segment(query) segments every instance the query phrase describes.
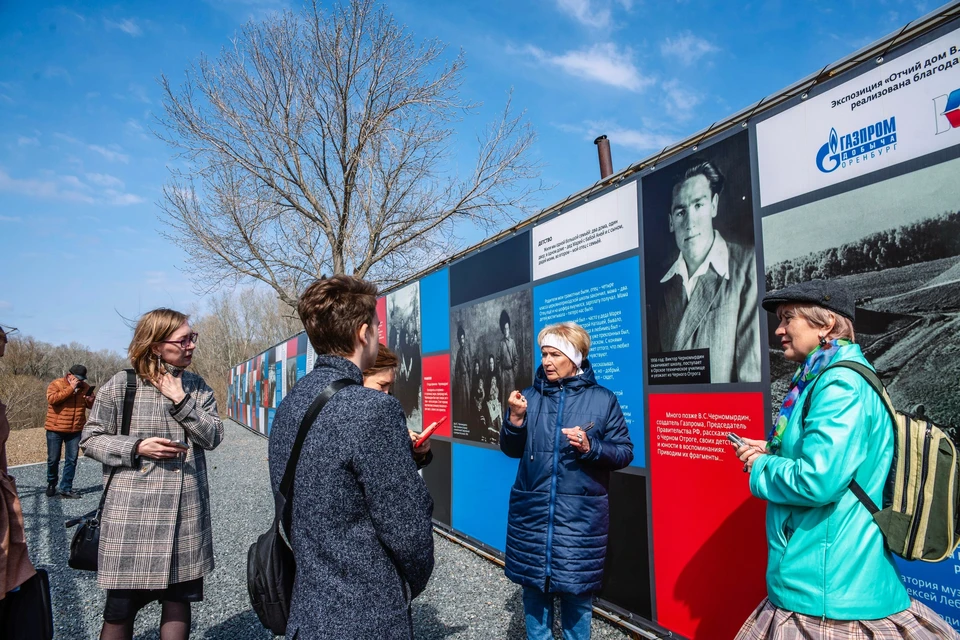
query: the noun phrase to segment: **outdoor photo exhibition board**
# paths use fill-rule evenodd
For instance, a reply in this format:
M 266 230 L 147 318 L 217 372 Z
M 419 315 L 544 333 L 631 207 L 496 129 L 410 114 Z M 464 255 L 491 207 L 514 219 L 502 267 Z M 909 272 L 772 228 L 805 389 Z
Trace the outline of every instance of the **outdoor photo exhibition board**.
M 605 581 L 598 603 L 652 622 L 684 639 L 730 638 L 766 593 L 765 503 L 750 496 L 747 476 L 726 439 L 727 432 L 765 439 L 797 365 L 785 360 L 774 332 L 778 320 L 758 307 L 764 292 L 809 279 L 837 279 L 855 295 L 857 341 L 882 377 L 897 408 L 910 411 L 920 403 L 939 425 L 960 425 L 960 69 L 960 30 L 954 22 L 844 73 L 728 132 L 698 140 L 696 146 L 623 180 L 380 297 L 377 306 L 381 339 L 399 359 L 394 394 L 414 432 L 443 419 L 432 440 L 435 458 L 423 475 L 435 501 L 434 520 L 495 555 L 504 553 L 508 499 L 518 465 L 499 451 L 499 429 L 508 416 L 507 396 L 534 383 L 541 358 L 536 335 L 546 325 L 564 320 L 580 323 L 592 336 L 588 359 L 597 382 L 617 395 L 634 445 L 634 462 L 609 481 L 610 531 Z M 276 406 L 297 381 L 312 370 L 317 356 L 302 333 L 237 366 L 229 374 L 227 414 L 258 433 L 269 435 Z M 960 630 L 960 555 L 937 564 L 898 562 L 908 592 Z

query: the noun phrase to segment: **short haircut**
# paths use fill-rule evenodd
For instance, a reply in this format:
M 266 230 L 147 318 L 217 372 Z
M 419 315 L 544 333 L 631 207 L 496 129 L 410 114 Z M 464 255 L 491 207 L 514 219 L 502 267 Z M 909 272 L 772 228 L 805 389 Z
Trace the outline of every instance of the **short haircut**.
M 572 344 L 581 354 L 583 358 L 587 358 L 591 344 L 591 340 L 588 332 L 575 322 L 569 321 L 548 325 L 541 330 L 538 335 L 537 340 L 539 346 L 547 334 L 554 334 L 560 336 Z
M 707 179 L 712 195 L 718 195 L 723 189 L 725 182 L 725 178 L 721 171 L 709 160 L 705 160 L 694 165 L 687 169 L 680 181 L 674 186 L 673 195 L 675 196 L 681 185 L 687 180 L 702 175 Z
M 372 324 L 376 314 L 377 290 L 376 286 L 360 278 L 344 275 L 337 275 L 327 278 L 322 278 L 310 284 L 300 297 L 297 306 L 297 311 L 316 354 L 348 356 L 355 352 L 357 330 L 364 324 Z
M 795 303 L 792 308 L 795 315 L 804 318 L 813 328 L 821 328 L 829 326 L 831 317 L 835 319 L 834 328 L 824 337 L 829 340 L 844 338 L 856 342 L 853 322 L 848 318 L 818 305 L 812 304 L 806 305 Z M 782 304 L 778 309 L 777 316 L 781 317 Z
M 378 349 L 377 357 L 375 363 L 370 367 L 363 371 L 364 378 L 374 375 L 382 371 L 391 370 L 395 369 L 399 365 L 399 360 L 395 353 L 382 343 L 380 343 Z
M 137 322 L 131 342 L 128 348 L 128 357 L 132 366 L 138 375 L 145 379 L 153 379 L 162 373 L 157 357 L 152 353 L 152 347 L 162 341 L 167 339 L 185 323 L 190 319 L 186 314 L 167 308 L 159 308 L 144 313 Z

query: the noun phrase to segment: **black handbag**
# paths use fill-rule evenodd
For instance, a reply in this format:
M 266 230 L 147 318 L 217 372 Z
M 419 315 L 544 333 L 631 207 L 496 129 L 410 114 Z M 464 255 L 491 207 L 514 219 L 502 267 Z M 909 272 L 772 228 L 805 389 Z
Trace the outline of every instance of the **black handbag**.
M 108 490 L 117 469 L 116 466 L 111 472 L 103 489 L 99 505 L 97 509 L 77 518 L 66 521 L 65 525 L 67 528 L 80 525 L 73 537 L 70 546 L 68 565 L 73 569 L 97 571 L 100 534 L 100 521 Z M 124 395 L 120 435 L 128 435 L 132 416 L 134 400 L 136 392 L 136 376 L 133 369 L 126 369 L 127 379 Z
M 53 640 L 53 624 L 48 573 L 43 569 L 37 569 L 36 574 L 20 585 L 17 591 L 7 593 L 4 599 L 0 601 L 0 638 L 7 640 Z
M 357 383 L 350 379 L 340 379 L 333 382 L 320 393 L 308 409 L 301 423 L 278 491 L 275 495 L 275 516 L 271 529 L 258 537 L 257 541 L 249 548 L 247 562 L 247 586 L 252 607 L 264 627 L 277 635 L 285 635 L 290 609 L 296 565 L 289 539 L 290 515 L 288 505 L 292 505 L 293 482 L 303 443 L 310 428 L 324 406 L 340 389 Z

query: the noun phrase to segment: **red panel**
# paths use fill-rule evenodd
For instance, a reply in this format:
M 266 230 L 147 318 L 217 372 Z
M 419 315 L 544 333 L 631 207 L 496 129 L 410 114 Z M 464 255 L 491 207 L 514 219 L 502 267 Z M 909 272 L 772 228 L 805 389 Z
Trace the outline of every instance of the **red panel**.
M 287 341 L 285 359 L 294 358 L 298 355 L 300 355 L 297 350 L 298 348 L 298 337 L 295 337 Z
M 764 522 L 765 503 L 749 494 L 748 478 L 724 435 L 732 431 L 744 437 L 762 438 L 764 418 L 762 393 L 658 394 L 649 396 L 652 510 L 657 623 L 696 640 L 731 638 L 765 595 L 766 545 Z
M 950 123 L 953 128 L 957 128 L 960 127 L 960 109 L 955 109 L 944 114 L 947 119 Z
M 451 436 L 450 393 L 450 358 L 448 354 L 423 357 L 423 424 L 424 428 L 446 416 L 446 421 L 438 427 L 434 434 L 441 436 Z
M 380 323 L 379 326 L 379 342 L 382 344 L 387 345 L 387 320 L 386 297 L 382 297 L 377 299 L 376 308 L 376 312 Z

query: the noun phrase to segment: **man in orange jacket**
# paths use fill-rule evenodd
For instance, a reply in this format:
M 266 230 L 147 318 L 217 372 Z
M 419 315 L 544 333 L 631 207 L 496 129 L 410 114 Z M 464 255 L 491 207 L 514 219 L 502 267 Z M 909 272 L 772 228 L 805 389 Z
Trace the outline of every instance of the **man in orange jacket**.
M 48 454 L 47 463 L 47 485 L 46 494 L 50 498 L 58 493 L 57 485 L 61 448 L 65 450 L 65 459 L 63 476 L 59 488 L 59 494 L 66 498 L 81 498 L 80 494 L 74 491 L 72 487 L 78 456 L 80 436 L 86 421 L 86 410 L 92 407 L 94 399 L 92 387 L 86 382 L 87 370 L 85 366 L 77 364 L 71 367 L 65 377 L 54 380 L 47 388 L 48 411 L 45 424 Z

